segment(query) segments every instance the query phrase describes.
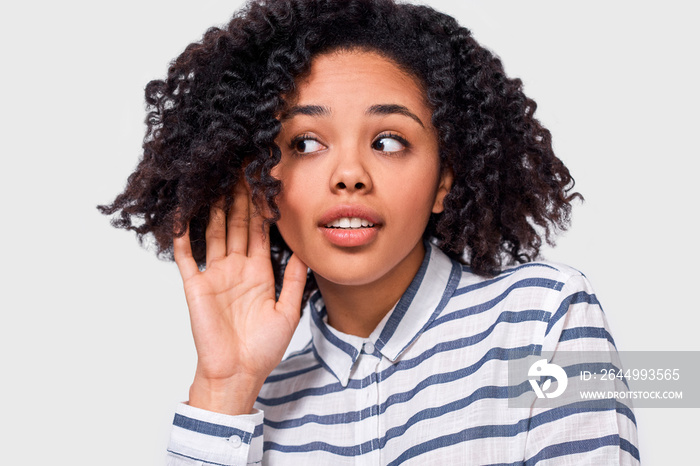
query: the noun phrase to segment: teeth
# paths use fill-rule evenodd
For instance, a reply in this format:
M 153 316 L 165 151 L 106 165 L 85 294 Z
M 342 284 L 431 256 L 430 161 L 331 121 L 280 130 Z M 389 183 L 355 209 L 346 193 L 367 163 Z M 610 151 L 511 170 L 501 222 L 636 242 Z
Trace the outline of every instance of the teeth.
M 331 228 L 354 229 L 365 228 L 374 226 L 374 224 L 369 222 L 368 220 L 355 217 L 351 218 L 345 217 L 336 220 L 326 225 L 326 227 Z

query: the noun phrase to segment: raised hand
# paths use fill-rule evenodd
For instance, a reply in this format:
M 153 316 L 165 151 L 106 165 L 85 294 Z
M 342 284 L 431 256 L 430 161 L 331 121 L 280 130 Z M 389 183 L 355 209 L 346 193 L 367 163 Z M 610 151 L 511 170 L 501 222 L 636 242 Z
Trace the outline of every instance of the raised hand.
M 174 240 L 174 256 L 182 277 L 198 359 L 194 381 L 190 389 L 190 405 L 227 414 L 248 414 L 265 379 L 281 359 L 291 339 L 300 317 L 300 305 L 306 278 L 307 266 L 293 254 L 287 265 L 279 300 L 275 299 L 274 277 L 270 257 L 269 231 L 263 231 L 263 217 L 257 213 L 245 184 L 241 181 L 236 188 L 234 201 L 228 213 L 224 212 L 222 200 L 211 208 L 210 220 L 206 230 L 206 269 L 200 272 L 192 255 L 189 232 Z

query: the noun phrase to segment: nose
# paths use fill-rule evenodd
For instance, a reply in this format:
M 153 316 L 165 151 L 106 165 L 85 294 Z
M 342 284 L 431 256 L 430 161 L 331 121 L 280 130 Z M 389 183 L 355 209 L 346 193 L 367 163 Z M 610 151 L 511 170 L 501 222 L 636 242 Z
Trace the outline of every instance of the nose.
M 335 193 L 339 193 L 344 192 L 348 193 L 359 192 L 369 192 L 372 188 L 372 182 L 370 174 L 366 166 L 366 162 L 361 154 L 356 150 L 344 151 L 338 154 L 338 161 L 330 180 L 331 190 Z

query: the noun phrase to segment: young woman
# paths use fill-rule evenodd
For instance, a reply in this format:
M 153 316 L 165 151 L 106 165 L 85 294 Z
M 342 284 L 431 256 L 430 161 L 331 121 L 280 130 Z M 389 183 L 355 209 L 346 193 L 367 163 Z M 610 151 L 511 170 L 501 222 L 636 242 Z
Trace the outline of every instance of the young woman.
M 508 382 L 509 360 L 556 351 L 616 351 L 601 309 L 584 275 L 563 265 L 535 261 L 542 241 L 568 224 L 574 179 L 552 150 L 549 132 L 533 117 L 536 104 L 522 93 L 520 80 L 506 78 L 500 63 L 450 17 L 428 8 L 385 0 L 274 0 L 251 3 L 234 17 L 226 29 L 212 29 L 174 61 L 165 80 L 148 83 L 149 117 L 143 157 L 124 192 L 103 213 L 119 213 L 113 224 L 156 238 L 160 253 L 174 258 L 182 275 L 198 358 L 189 400 L 177 409 L 169 450 L 169 464 L 560 464 L 637 464 L 635 415 L 623 405 L 587 401 L 544 410 L 536 401 L 528 408 L 509 407 L 509 401 L 530 385 Z M 305 348 L 282 360 L 303 311 L 310 314 L 311 338 Z

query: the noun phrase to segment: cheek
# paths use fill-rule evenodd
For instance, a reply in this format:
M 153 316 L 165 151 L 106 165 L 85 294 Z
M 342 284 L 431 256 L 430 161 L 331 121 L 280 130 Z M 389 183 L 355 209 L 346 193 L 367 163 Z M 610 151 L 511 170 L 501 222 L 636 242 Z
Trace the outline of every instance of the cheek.
M 391 185 L 390 189 L 396 193 L 401 193 L 396 197 L 403 205 L 410 206 L 415 209 L 417 213 L 426 209 L 432 209 L 434 202 L 439 178 L 437 167 L 430 164 L 421 164 L 420 166 L 410 170 L 403 171 L 399 173 L 395 172 L 391 173 L 388 178 Z
M 282 185 L 280 194 L 277 197 L 277 204 L 280 211 L 280 219 L 278 222 L 278 226 L 283 234 L 292 232 L 299 223 L 303 214 L 308 208 L 309 202 L 312 197 L 313 184 L 311 174 L 306 170 L 299 170 L 295 163 L 288 163 L 283 165 L 279 165 L 272 170 L 272 175 L 281 181 Z

